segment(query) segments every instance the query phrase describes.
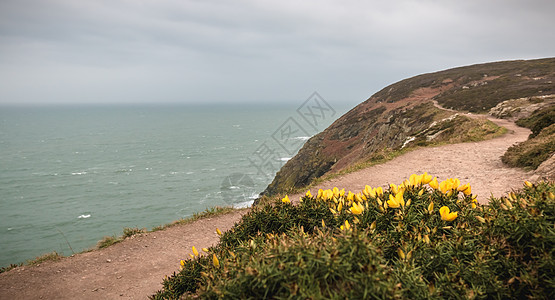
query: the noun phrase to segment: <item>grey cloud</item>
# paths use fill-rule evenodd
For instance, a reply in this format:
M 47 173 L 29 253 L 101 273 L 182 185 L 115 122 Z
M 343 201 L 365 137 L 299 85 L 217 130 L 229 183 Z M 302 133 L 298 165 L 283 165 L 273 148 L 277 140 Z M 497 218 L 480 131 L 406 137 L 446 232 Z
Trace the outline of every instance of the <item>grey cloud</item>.
M 360 101 L 385 85 L 408 76 L 454 66 L 496 60 L 552 56 L 555 43 L 551 13 L 555 8 L 552 1 L 250 1 L 137 1 L 5 0 L 0 3 L 0 84 L 0 103 L 19 102 L 79 102 L 234 101 L 274 101 L 303 98 L 314 90 L 334 100 Z

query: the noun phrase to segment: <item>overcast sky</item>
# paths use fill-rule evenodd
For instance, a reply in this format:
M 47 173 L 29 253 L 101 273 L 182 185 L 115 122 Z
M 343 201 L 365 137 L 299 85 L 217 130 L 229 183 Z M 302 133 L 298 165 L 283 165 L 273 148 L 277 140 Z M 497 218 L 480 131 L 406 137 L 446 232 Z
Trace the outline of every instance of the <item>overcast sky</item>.
M 359 103 L 387 85 L 411 76 L 458 66 L 500 60 L 541 58 L 555 56 L 555 1 L 482 1 L 326 1 L 319 0 L 287 1 L 235 0 L 231 1 L 189 0 L 113 0 L 97 1 L 75 0 L 0 0 L 0 103 L 176 103 L 304 101 L 314 90 L 331 103 Z

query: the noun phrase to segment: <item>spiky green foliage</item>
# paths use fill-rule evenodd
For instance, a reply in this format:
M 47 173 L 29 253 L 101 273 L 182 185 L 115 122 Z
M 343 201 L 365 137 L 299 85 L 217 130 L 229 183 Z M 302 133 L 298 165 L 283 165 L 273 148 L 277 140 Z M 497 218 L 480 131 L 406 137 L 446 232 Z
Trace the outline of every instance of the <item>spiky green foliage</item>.
M 416 299 L 474 298 L 483 299 L 555 299 L 555 228 L 555 183 L 530 184 L 517 192 L 511 192 L 508 197 L 492 199 L 488 205 L 476 205 L 472 195 L 458 191 L 458 183 L 453 186 L 431 188 L 420 183 L 412 184 L 405 183 L 400 187 L 393 187 L 383 193 L 355 197 L 339 196 L 306 197 L 296 206 L 277 200 L 274 204 L 251 210 L 233 229 L 223 235 L 219 244 L 209 250 L 210 254 L 183 261 L 181 270 L 163 281 L 164 288 L 151 298 L 156 299 L 176 299 L 189 296 L 211 299 L 313 298 L 350 299 L 387 298 Z M 439 211 L 443 205 L 459 215 L 453 220 L 445 221 Z M 404 204 L 396 208 L 388 207 L 387 200 L 398 195 L 400 190 Z M 354 203 L 362 205 L 362 212 L 358 215 Z M 213 255 L 218 258 L 218 264 L 214 264 Z
M 543 128 L 537 136 L 529 138 L 528 140 L 510 147 L 501 158 L 504 163 L 512 167 L 519 167 L 531 169 L 535 169 L 552 156 L 555 152 L 555 124 L 551 124 L 550 126 Z

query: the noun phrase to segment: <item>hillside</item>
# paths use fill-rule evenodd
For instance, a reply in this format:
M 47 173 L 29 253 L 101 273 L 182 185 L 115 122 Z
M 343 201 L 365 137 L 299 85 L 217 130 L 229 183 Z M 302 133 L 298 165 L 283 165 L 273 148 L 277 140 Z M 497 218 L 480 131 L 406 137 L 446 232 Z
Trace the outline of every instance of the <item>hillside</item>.
M 307 186 L 319 178 L 327 174 L 335 173 L 358 164 L 380 160 L 403 148 L 409 148 L 419 146 L 469 141 L 474 141 L 499 135 L 501 130 L 491 122 L 480 121 L 437 108 L 441 106 L 451 110 L 478 113 L 485 113 L 505 100 L 555 94 L 555 58 L 499 62 L 468 66 L 412 77 L 386 87 L 344 115 L 325 130 L 310 139 L 303 147 L 296 156 L 285 164 L 263 194 L 272 195 L 291 192 Z

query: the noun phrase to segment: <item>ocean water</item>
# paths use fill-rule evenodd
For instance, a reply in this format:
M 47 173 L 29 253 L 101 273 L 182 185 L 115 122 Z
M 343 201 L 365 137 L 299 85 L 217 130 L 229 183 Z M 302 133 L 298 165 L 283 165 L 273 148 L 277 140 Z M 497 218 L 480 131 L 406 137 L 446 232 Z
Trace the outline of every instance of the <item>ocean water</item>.
M 282 106 L 222 105 L 216 106 L 108 106 L 0 107 L 0 266 L 22 262 L 53 250 L 71 256 L 70 246 L 76 252 L 92 248 L 104 236 L 121 235 L 124 227 L 151 228 L 204 210 L 209 207 L 227 205 L 248 206 L 267 185 L 278 170 L 310 136 L 328 126 L 339 114 L 329 115 L 313 126 L 299 116 L 294 105 Z M 291 129 L 287 138 L 291 145 L 282 145 L 284 128 Z

